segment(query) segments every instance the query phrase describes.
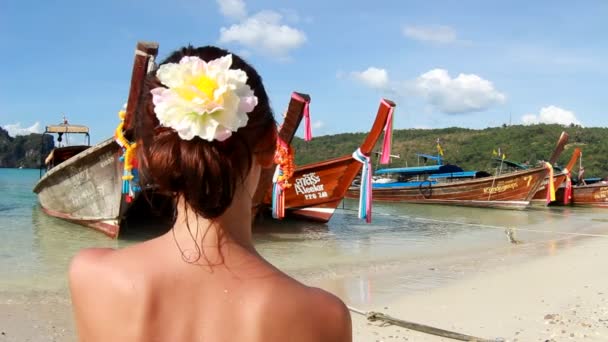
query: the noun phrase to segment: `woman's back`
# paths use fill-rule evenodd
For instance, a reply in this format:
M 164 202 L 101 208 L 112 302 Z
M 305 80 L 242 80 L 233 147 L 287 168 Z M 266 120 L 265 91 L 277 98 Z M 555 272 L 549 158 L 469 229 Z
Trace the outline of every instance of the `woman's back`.
M 145 243 L 121 250 L 90 250 L 82 252 L 74 260 L 71 270 L 72 292 L 79 295 L 72 298 L 77 317 L 86 317 L 90 322 L 79 322 L 79 326 L 97 326 L 89 331 L 90 335 L 81 335 L 82 341 L 343 341 L 350 341 L 350 317 L 344 305 L 336 297 L 319 289 L 307 287 L 291 279 L 256 255 L 244 250 L 231 250 L 225 265 L 210 267 L 186 263 L 181 258 L 164 255 L 167 243 L 174 243 L 168 235 Z

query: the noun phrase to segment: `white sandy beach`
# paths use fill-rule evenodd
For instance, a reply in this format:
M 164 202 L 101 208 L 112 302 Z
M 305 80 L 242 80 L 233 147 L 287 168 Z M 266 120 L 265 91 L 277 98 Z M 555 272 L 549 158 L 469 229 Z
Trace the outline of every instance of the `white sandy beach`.
M 401 297 L 382 307 L 366 308 L 366 310 L 380 311 L 401 319 L 489 339 L 502 338 L 506 341 L 608 341 L 608 273 L 605 269 L 608 263 L 608 238 L 591 238 L 584 241 L 567 242 L 572 245 L 555 249 L 554 254 L 536 258 L 517 264 L 509 264 L 509 254 L 501 255 L 506 265 L 489 270 L 482 267 L 476 275 L 441 288 Z M 359 315 L 353 315 L 354 336 L 356 341 L 449 341 L 446 339 L 394 327 L 381 327 L 376 323 L 370 324 Z

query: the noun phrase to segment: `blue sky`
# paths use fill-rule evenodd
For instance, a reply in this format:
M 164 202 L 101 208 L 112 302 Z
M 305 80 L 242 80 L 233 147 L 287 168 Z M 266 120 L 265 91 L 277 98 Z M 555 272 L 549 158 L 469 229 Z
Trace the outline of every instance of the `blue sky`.
M 312 98 L 313 135 L 369 130 L 381 96 L 397 102 L 395 128 L 430 128 L 455 126 L 477 128 L 513 123 L 555 122 L 565 124 L 573 122 L 588 126 L 608 126 L 606 86 L 608 79 L 608 1 L 405 1 L 295 1 L 190 0 L 159 1 L 155 0 L 55 1 L 3 0 L 0 5 L 0 124 L 14 134 L 45 129 L 43 125 L 59 122 L 64 113 L 72 123 L 88 125 L 92 130 L 92 141 L 97 142 L 111 135 L 118 122 L 116 112 L 126 100 L 136 40 L 152 40 L 160 42 L 160 57 L 185 44 L 222 46 L 242 55 L 255 66 L 263 77 L 277 115 L 283 111 L 293 90 L 309 93 Z

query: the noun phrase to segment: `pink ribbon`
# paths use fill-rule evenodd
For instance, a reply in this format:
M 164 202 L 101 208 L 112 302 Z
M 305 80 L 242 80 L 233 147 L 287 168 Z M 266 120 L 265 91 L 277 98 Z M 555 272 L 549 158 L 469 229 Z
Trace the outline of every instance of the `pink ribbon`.
M 390 107 L 389 113 L 387 119 L 384 130 L 384 135 L 382 151 L 380 162 L 382 164 L 390 164 L 390 157 L 392 146 L 392 139 L 393 121 L 393 117 L 394 107 L 387 103 L 385 99 L 382 99 L 382 104 Z
M 300 96 L 296 93 L 292 93 L 292 98 L 299 101 L 304 102 L 304 122 L 305 126 L 304 139 L 306 141 L 310 141 L 312 138 L 311 122 L 309 110 L 309 101 Z
M 563 203 L 565 204 L 569 204 L 572 198 L 572 182 L 570 174 L 570 171 L 567 169 L 565 169 L 564 172 L 566 175 L 566 183 L 564 191 L 564 196 Z

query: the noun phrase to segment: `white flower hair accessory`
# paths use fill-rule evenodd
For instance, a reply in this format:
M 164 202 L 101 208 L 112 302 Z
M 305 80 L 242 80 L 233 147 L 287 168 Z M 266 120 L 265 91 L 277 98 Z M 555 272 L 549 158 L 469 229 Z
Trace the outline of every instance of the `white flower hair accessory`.
M 229 54 L 208 62 L 194 56 L 184 56 L 179 63 L 169 63 L 161 65 L 156 73 L 157 77 L 167 88 L 159 87 L 151 90 L 153 97 L 154 110 L 159 121 L 162 126 L 173 128 L 178 134 L 181 139 L 190 140 L 197 136 L 208 141 L 224 141 L 240 128 L 246 126 L 248 119 L 247 113 L 251 112 L 259 101 L 247 83 L 247 74 L 241 69 L 230 69 L 233 55 Z

